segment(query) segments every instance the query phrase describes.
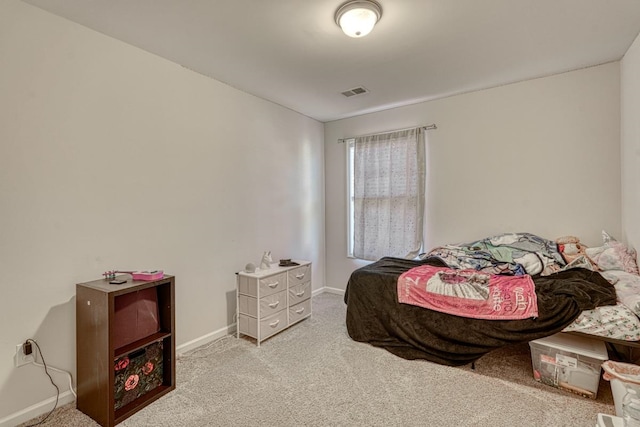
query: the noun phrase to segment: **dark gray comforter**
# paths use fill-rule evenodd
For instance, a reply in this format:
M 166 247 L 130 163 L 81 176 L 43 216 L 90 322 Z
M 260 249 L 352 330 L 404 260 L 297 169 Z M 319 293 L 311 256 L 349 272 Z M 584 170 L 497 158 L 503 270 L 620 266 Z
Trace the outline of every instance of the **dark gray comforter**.
M 539 317 L 535 319 L 517 320 L 482 320 L 456 316 L 398 302 L 397 293 L 397 280 L 400 274 L 414 267 L 424 264 L 447 266 L 440 258 L 429 258 L 419 261 L 387 257 L 353 272 L 348 282 L 344 300 L 347 305 L 346 325 L 351 339 L 386 349 L 396 355 L 406 359 L 424 359 L 444 365 L 458 366 L 474 362 L 485 354 L 497 348 L 533 340 L 559 332 L 575 320 L 581 312 L 603 305 L 614 305 L 616 301 L 615 288 L 598 273 L 584 269 L 573 269 L 546 276 L 533 276 L 536 289 Z

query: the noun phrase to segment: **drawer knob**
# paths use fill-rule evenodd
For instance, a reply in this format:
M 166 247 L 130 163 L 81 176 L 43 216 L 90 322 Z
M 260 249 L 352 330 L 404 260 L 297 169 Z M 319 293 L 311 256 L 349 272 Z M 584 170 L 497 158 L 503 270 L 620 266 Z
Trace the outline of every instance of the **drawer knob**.
M 303 278 L 304 278 L 305 274 L 303 273 L 299 274 L 298 273 L 295 277 L 299 280 Z
M 280 301 L 278 301 L 274 302 L 267 305 L 271 308 L 274 308 L 278 306 L 279 302 Z
M 304 312 L 305 308 L 303 307 L 296 310 L 297 315 L 298 314 L 300 314 Z
M 276 281 L 276 282 L 268 284 L 268 287 L 272 288 L 272 289 L 278 286 L 279 282 L 280 281 Z
M 302 297 L 305 293 L 304 289 L 303 291 L 299 292 L 298 291 L 295 295 L 298 297 Z
M 269 324 L 269 326 L 273 328 L 277 327 L 278 323 L 279 325 L 280 319 L 277 320 Z

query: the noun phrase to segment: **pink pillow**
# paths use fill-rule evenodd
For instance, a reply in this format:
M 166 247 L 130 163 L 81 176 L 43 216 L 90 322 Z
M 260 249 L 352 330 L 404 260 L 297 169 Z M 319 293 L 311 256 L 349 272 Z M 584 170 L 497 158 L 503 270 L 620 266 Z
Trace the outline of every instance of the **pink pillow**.
M 633 274 L 640 274 L 636 260 L 637 255 L 635 249 L 627 247 L 626 245 L 616 240 L 603 230 L 602 232 L 603 242 L 603 246 L 585 249 L 586 254 L 598 267 L 601 271 L 616 270 L 621 270 Z

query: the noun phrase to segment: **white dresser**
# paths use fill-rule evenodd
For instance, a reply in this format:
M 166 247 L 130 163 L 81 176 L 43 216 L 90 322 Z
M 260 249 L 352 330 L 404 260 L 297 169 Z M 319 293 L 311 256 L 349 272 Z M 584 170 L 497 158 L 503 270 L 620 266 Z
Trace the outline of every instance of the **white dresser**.
M 237 273 L 237 338 L 242 334 L 255 338 L 258 346 L 260 342 L 270 337 L 284 329 L 310 316 L 312 311 L 311 302 L 311 262 L 298 260 L 293 261 L 300 265 L 283 267 L 275 264 L 268 269 L 258 269 L 253 273 L 241 272 Z

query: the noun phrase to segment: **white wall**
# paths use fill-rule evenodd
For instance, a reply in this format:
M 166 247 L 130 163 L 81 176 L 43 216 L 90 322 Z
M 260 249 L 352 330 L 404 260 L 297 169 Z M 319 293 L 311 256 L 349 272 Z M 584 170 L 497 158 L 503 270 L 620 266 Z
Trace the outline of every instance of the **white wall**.
M 628 244 L 640 250 L 640 117 L 640 36 L 638 36 L 621 61 L 621 143 L 622 165 L 622 225 Z
M 249 262 L 259 262 L 263 250 L 272 250 L 273 258 L 299 258 L 312 260 L 314 290 L 324 286 L 324 144 L 322 123 L 244 93 L 155 56 L 15 0 L 0 1 L 0 262 L 2 294 L 0 302 L 0 422 L 55 395 L 42 369 L 32 366 L 13 368 L 15 345 L 33 337 L 39 342 L 48 363 L 75 373 L 75 284 L 99 278 L 109 269 L 161 269 L 176 276 L 177 345 L 225 332 L 235 313 L 235 273 Z M 53 374 L 63 393 L 68 389 L 64 375 Z M 52 403 L 37 409 L 46 413 Z
M 434 123 L 439 128 L 428 132 L 428 178 L 425 238 L 427 250 L 440 244 L 468 241 L 504 232 L 530 232 L 551 239 L 570 234 L 579 236 L 586 245 L 601 244 L 600 231 L 604 228 L 616 237 L 621 234 L 620 203 L 620 93 L 619 62 L 595 67 L 338 121 L 325 124 L 326 210 L 327 286 L 344 289 L 350 273 L 363 263 L 346 257 L 345 147 L 335 141 L 340 138 Z

